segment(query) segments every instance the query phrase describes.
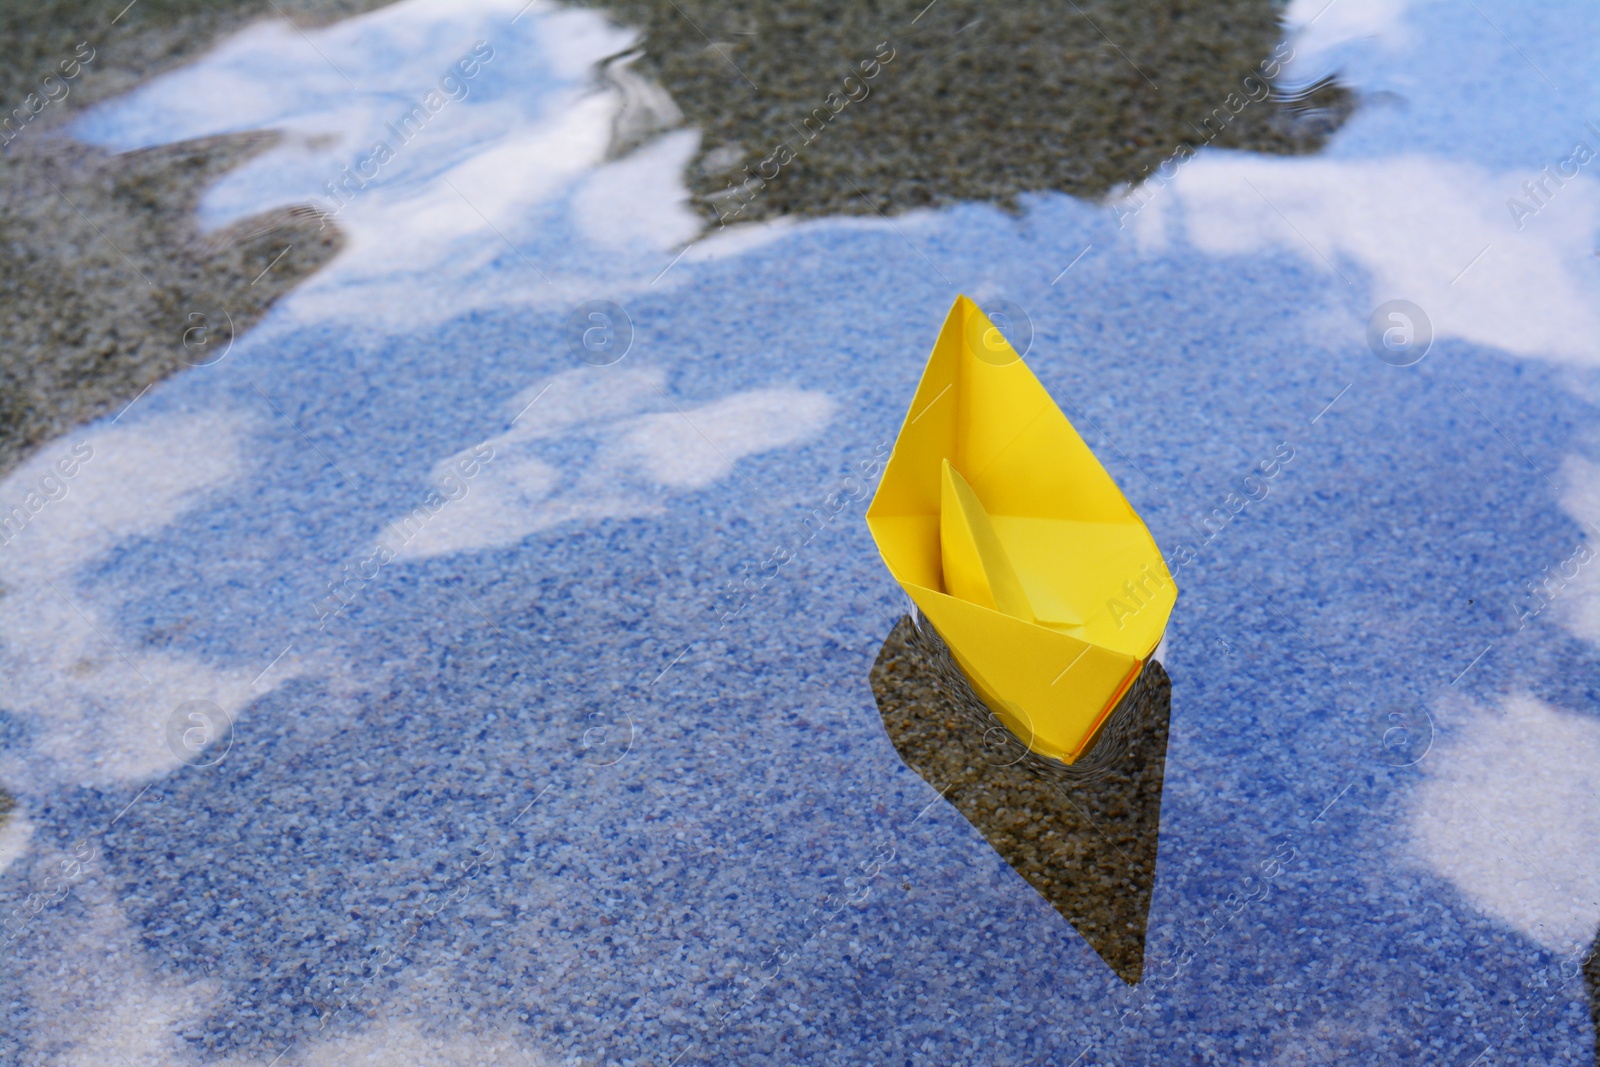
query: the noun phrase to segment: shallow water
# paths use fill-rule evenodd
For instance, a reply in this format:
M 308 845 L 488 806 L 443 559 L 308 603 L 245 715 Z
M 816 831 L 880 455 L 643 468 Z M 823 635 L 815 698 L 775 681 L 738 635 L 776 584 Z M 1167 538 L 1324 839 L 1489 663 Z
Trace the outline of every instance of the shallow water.
M 11 904 L 0 1058 L 13 1062 L 439 1063 L 1589 1063 L 1595 1052 L 1588 997 L 1575 963 L 1600 925 L 1599 596 L 1583 549 L 1600 536 L 1595 229 L 1600 190 L 1587 166 L 1533 202 L 1522 185 L 1600 141 L 1593 10 L 1577 5 L 1293 4 L 1296 83 L 1338 70 L 1363 104 L 1320 156 L 1278 159 L 1210 148 L 1116 203 L 1030 195 L 1018 216 L 979 203 L 893 217 L 750 226 L 699 239 L 682 178 L 697 134 L 679 129 L 608 161 L 621 92 L 594 70 L 634 38 L 593 13 L 516 3 L 412 0 L 304 35 L 267 23 L 79 122 L 77 136 L 117 148 L 273 124 L 286 144 L 217 184 L 201 211 L 207 225 L 324 194 L 434 88 L 446 100 L 338 212 L 349 247 L 217 362 L 163 382 L 120 415 L 46 447 L 0 484 L 0 502 L 20 500 L 78 443 L 93 455 L 0 555 L 1 778 L 20 805 L 0 833 L 0 892 Z M 1071 926 L 895 755 L 867 676 L 904 603 L 867 536 L 856 475 L 894 436 L 944 312 L 957 292 L 1022 307 L 1034 329 L 1029 361 L 1168 550 L 1193 545 L 1162 659 L 1172 677 L 1171 729 L 1143 983 L 1128 988 Z M 1369 318 L 1393 298 L 1420 306 L 1434 335 L 1423 359 L 1369 347 Z M 782 545 L 795 556 L 731 619 L 724 591 Z M 625 308 L 589 345 L 570 315 L 591 299 Z M 493 51 L 454 99 L 442 79 L 482 41 Z M 850 504 L 803 542 L 794 524 L 840 490 Z M 1238 507 L 1252 466 L 1288 454 L 1263 497 Z M 1567 567 L 1542 609 L 1525 588 Z

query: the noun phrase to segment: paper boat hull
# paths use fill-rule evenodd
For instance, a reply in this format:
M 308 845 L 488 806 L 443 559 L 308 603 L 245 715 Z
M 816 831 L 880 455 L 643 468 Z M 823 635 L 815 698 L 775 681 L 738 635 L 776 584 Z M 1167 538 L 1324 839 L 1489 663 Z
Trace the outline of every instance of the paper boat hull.
M 972 302 L 961 296 L 950 310 L 866 519 L 890 572 L 945 641 L 975 690 L 1016 736 L 1041 755 L 1071 763 L 1085 753 L 1162 638 L 1177 590 L 1148 530 L 1098 460 L 1033 374 Z M 941 533 L 941 506 L 949 529 L 951 467 L 975 496 L 986 540 L 1000 557 L 1007 583 L 1020 582 L 1024 595 L 986 603 L 953 592 L 987 586 L 959 580 Z
M 1035 624 L 1030 624 L 932 590 L 908 587 L 907 592 L 946 644 L 974 690 L 1016 736 L 1037 753 L 1072 764 L 1089 749 L 1108 716 L 1139 675 L 1145 660 L 1109 650 Z

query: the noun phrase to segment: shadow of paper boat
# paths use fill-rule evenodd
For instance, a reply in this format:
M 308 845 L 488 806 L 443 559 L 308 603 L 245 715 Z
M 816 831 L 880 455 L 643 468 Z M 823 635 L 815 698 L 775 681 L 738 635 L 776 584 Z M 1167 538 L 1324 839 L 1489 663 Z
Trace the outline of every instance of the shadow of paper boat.
M 1001 727 L 960 676 L 938 636 L 903 618 L 885 641 L 872 670 L 871 683 L 884 726 L 900 758 L 970 822 L 1001 857 L 1076 929 L 1111 969 L 1129 985 L 1141 980 L 1149 909 L 1155 877 L 1171 689 L 1161 665 L 1152 660 L 1116 711 L 1117 726 L 1098 741 L 1093 759 L 1069 768 L 1030 752 Z
M 973 688 L 1018 738 L 1042 755 L 1071 764 L 1085 754 L 1162 639 L 1177 590 L 1146 526 L 1054 401 L 982 311 L 965 297 L 958 297 L 940 333 L 867 516 L 868 527 L 893 575 L 943 639 Z

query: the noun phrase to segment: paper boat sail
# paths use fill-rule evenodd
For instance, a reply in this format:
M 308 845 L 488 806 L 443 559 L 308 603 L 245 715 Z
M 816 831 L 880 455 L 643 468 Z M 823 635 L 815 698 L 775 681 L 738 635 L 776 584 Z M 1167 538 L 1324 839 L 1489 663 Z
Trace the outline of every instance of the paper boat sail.
M 938 337 L 866 519 L 889 570 L 946 643 L 975 691 L 1017 737 L 1039 754 L 1071 764 L 1089 750 L 1106 720 L 1136 679 L 1163 636 L 1178 591 L 1148 530 L 1075 429 L 1006 339 L 972 301 L 958 296 Z

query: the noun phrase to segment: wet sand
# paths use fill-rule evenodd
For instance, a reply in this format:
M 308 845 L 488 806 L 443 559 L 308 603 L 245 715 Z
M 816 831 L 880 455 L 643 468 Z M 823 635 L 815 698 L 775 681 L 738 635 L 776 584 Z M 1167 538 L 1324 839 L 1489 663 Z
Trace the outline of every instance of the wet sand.
M 219 359 L 231 338 L 257 321 L 278 298 L 332 257 L 339 247 L 339 232 L 306 208 L 258 216 L 203 237 L 194 220 L 194 207 L 209 182 L 275 142 L 268 133 L 211 138 L 118 155 L 78 144 L 62 131 L 87 104 L 114 96 L 193 57 L 250 21 L 283 13 L 307 24 L 325 22 L 381 5 L 373 0 L 304 0 L 294 3 L 144 1 L 125 9 L 79 1 L 7 6 L 0 13 L 0 104 L 7 116 L 0 153 L 0 475 L 15 467 L 36 445 L 87 421 L 119 411 L 150 385 L 178 369 Z
M 1280 7 L 1265 0 L 1213 0 L 1204 4 L 1123 2 L 990 5 L 971 0 L 941 0 L 928 4 L 746 1 L 715 5 L 612 0 L 599 6 L 645 33 L 636 70 L 660 80 L 689 124 L 706 131 L 688 181 L 698 205 L 711 221 L 742 222 L 788 215 L 889 214 L 970 199 L 1014 206 L 1020 193 L 1051 189 L 1093 199 L 1140 180 L 1175 154 L 1207 144 L 1281 154 L 1317 152 L 1355 104 L 1349 92 L 1330 82 L 1295 92 L 1270 84 L 1292 51 L 1281 44 Z

